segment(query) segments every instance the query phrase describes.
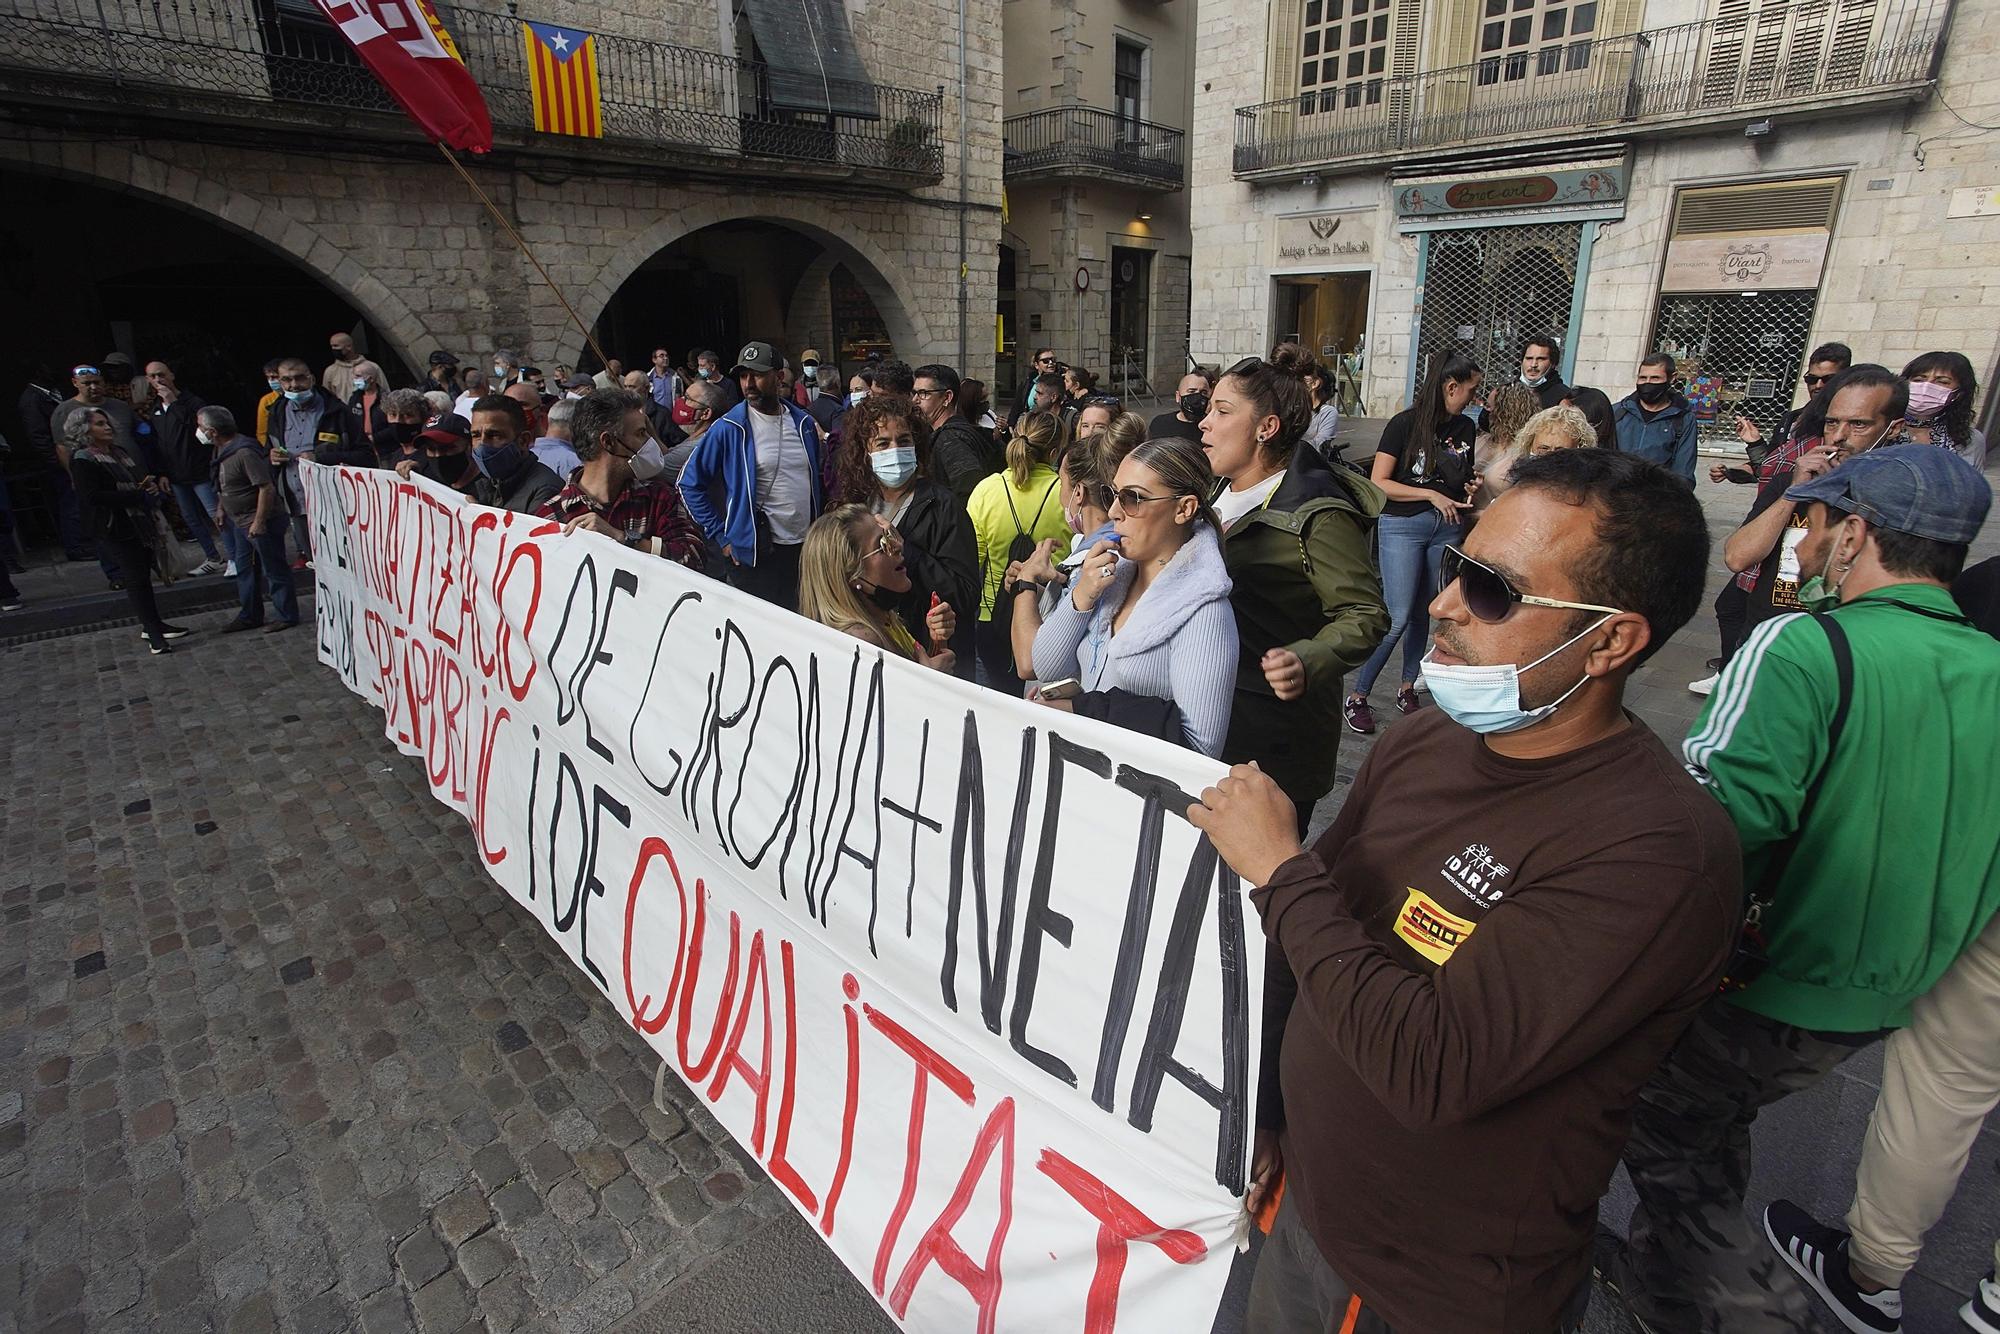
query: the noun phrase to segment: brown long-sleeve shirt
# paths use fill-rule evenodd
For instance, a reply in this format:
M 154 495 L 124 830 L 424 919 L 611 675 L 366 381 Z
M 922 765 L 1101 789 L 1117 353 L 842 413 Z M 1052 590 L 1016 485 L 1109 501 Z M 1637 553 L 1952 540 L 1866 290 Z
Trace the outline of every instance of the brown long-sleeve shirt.
M 1636 718 L 1620 733 L 1568 755 L 1533 762 L 1500 758 L 1478 736 L 1431 709 L 1398 726 L 1368 757 L 1334 826 L 1251 896 L 1298 983 L 1281 1055 L 1287 1181 L 1325 1258 L 1393 1328 L 1433 1334 L 1547 1334 L 1587 1273 L 1595 1209 L 1617 1161 L 1637 1093 L 1715 986 L 1740 924 L 1740 857 L 1729 819 Z

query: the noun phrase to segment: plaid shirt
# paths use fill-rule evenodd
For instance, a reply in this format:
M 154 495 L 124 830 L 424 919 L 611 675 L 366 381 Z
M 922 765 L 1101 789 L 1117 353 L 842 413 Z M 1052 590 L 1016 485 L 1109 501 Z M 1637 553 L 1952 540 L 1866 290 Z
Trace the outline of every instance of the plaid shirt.
M 1779 474 L 1793 472 L 1800 456 L 1823 443 L 1820 437 L 1805 438 L 1791 437 L 1772 450 L 1759 467 L 1758 486 L 1760 495 L 1766 486 L 1771 485 Z M 1763 565 L 1761 561 L 1756 565 L 1734 576 L 1734 581 L 1738 587 L 1747 592 L 1754 591 Z
M 661 540 L 660 555 L 699 571 L 706 567 L 705 537 L 682 506 L 676 486 L 662 484 L 657 480 L 643 482 L 633 479 L 609 506 L 598 503 L 573 479 L 540 508 L 539 514 L 566 523 L 583 515 L 595 513 L 621 534 L 629 545 L 655 536 Z

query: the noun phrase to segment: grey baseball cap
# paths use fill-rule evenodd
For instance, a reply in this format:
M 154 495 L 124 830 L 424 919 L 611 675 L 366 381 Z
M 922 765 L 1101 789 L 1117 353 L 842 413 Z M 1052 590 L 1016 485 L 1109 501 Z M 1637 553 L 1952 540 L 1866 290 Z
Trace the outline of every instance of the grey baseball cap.
M 752 341 L 743 345 L 731 369 L 732 375 L 741 370 L 763 373 L 777 370 L 782 364 L 773 347 L 768 342 Z
M 1945 543 L 1970 543 L 1980 530 L 1991 506 L 1991 488 L 1983 476 L 1953 450 L 1926 444 L 1906 444 L 1868 450 L 1845 460 L 1819 477 L 1787 489 L 1785 498 L 1801 502 L 1817 501 L 1887 529 Z

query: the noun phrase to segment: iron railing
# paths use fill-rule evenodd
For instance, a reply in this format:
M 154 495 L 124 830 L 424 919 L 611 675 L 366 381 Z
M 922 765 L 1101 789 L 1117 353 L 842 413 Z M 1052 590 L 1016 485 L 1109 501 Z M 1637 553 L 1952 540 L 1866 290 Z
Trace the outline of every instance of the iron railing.
M 1788 5 L 1766 1 L 1725 18 L 1492 56 L 1456 67 L 1343 84 L 1237 110 L 1233 168 L 1236 175 L 1363 162 L 1401 153 L 1602 131 L 1619 133 L 1756 111 L 1906 94 L 1934 79 L 1952 0 L 1799 0 Z
M 1005 176 L 1013 179 L 1111 173 L 1176 189 L 1185 185 L 1184 135 L 1181 130 L 1087 106 L 1067 106 L 1034 111 L 1007 118 L 1003 123 Z
M 313 21 L 298 5 L 272 0 L 0 0 L 8 40 L 0 49 L 0 76 L 44 99 L 128 107 L 167 104 L 179 113 L 257 116 L 260 108 L 311 124 L 314 108 L 399 114 L 397 106 L 330 25 Z M 601 32 L 595 35 L 604 146 L 629 151 L 667 149 L 734 160 L 765 158 L 873 173 L 898 186 L 938 181 L 943 175 L 942 95 L 870 83 L 828 85 L 829 113 L 776 106 L 768 67 L 721 54 Z M 523 24 L 514 16 L 442 3 L 436 9 L 483 93 L 497 131 L 517 133 L 524 145 L 587 154 L 591 140 L 534 135 Z

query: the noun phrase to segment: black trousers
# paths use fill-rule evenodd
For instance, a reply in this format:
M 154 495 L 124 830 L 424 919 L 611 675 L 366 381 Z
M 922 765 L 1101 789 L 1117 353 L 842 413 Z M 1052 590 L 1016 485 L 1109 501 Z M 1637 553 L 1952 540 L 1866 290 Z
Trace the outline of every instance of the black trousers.
M 105 537 L 100 540 L 101 551 L 116 568 L 127 597 L 142 628 L 156 642 L 165 625 L 157 610 L 152 583 L 153 569 L 151 548 L 144 543 L 128 538 Z
M 765 601 L 792 611 L 797 612 L 801 546 L 765 542 L 759 544 L 758 563 L 754 566 L 735 564 L 730 567 L 729 581 L 732 585 Z
M 1740 645 L 1745 635 L 1749 594 L 1736 583 L 1732 575 L 1724 584 L 1712 605 L 1720 634 L 1720 656 L 1725 666 Z

